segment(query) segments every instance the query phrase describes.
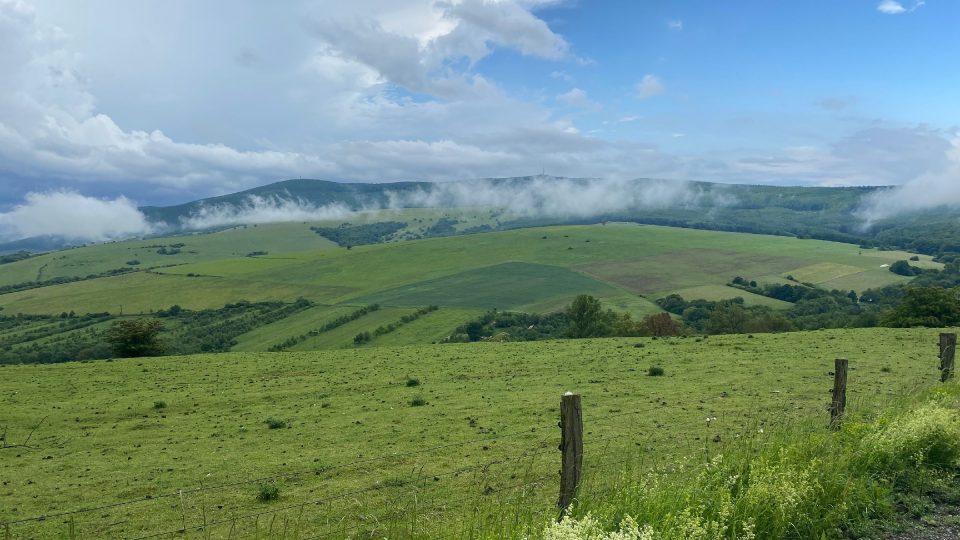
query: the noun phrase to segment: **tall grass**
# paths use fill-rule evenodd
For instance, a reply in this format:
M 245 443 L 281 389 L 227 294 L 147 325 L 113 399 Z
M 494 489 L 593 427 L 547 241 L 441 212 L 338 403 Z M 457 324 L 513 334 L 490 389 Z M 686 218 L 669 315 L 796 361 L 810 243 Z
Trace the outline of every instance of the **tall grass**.
M 693 539 L 810 538 L 861 537 L 895 514 L 898 502 L 952 491 L 949 484 L 960 466 L 960 421 L 957 385 L 948 385 L 928 393 L 909 407 L 895 407 L 874 418 L 848 418 L 839 431 L 829 432 L 820 425 L 798 424 L 773 436 L 761 433 L 740 444 L 729 446 L 708 461 L 693 459 L 647 468 L 627 468 L 601 496 L 584 495 L 561 523 L 549 524 L 527 537 L 549 540 Z

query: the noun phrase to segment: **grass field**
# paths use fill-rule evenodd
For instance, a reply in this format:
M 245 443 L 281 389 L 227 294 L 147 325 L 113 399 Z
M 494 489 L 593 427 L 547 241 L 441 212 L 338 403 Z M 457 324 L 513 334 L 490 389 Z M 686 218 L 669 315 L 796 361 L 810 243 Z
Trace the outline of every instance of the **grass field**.
M 610 285 L 561 267 L 518 262 L 511 262 L 476 269 L 383 291 L 357 299 L 362 302 L 378 302 L 389 305 L 421 305 L 425 304 L 492 309 L 497 308 L 510 308 L 535 302 L 548 302 L 557 298 L 567 300 L 581 293 L 603 297 L 612 294 L 615 290 Z
M 212 233 L 201 233 L 178 236 L 106 243 L 70 249 L 42 255 L 0 268 L 0 286 L 17 283 L 61 277 L 84 276 L 127 266 L 128 261 L 139 261 L 138 267 L 145 268 L 239 259 L 251 265 L 256 265 L 256 259 L 286 257 L 293 253 L 322 251 L 340 247 L 310 230 L 311 226 L 338 226 L 340 221 L 320 222 L 307 222 L 243 225 Z M 353 223 L 396 220 L 408 223 L 412 233 L 421 233 L 442 217 L 452 217 L 462 221 L 457 227 L 462 228 L 492 223 L 487 210 L 464 209 L 452 210 L 409 209 L 401 212 L 358 213 L 352 219 Z M 175 254 L 158 254 L 159 246 L 170 246 L 183 244 Z M 244 256 L 254 252 L 268 252 L 266 257 L 248 258 Z M 227 269 L 248 267 L 228 264 Z
M 910 256 L 902 252 L 863 250 L 853 245 L 782 237 L 624 224 L 545 227 L 341 248 L 311 232 L 307 223 L 241 227 L 215 233 L 176 238 L 129 241 L 74 249 L 0 266 L 0 285 L 42 277 L 85 275 L 125 266 L 132 258 L 141 261 L 137 268 L 164 265 L 148 271 L 0 294 L 0 306 L 6 314 L 25 313 L 58 314 L 65 311 L 145 314 L 177 304 L 189 309 L 218 308 L 229 302 L 275 300 L 291 302 L 300 296 L 330 308 L 377 302 L 387 307 L 413 308 L 436 304 L 446 313 L 477 313 L 490 309 L 548 312 L 562 309 L 578 293 L 597 295 L 608 307 L 640 317 L 660 311 L 654 300 L 675 292 L 690 300 L 744 297 L 747 304 L 787 307 L 784 303 L 724 287 L 735 275 L 764 282 L 783 281 L 788 275 L 826 287 L 858 290 L 907 281 L 881 266 Z M 445 332 L 434 315 L 429 332 L 404 331 L 389 339 L 393 344 L 411 344 L 450 332 L 462 319 L 452 317 Z M 411 210 L 382 217 L 406 220 L 417 231 L 443 216 L 439 211 Z M 282 339 L 298 333 L 300 324 L 312 314 L 270 324 L 269 331 Z M 263 330 L 239 339 L 238 350 L 254 351 L 268 341 Z M 467 224 L 489 221 L 489 215 L 467 209 L 459 214 Z M 311 340 L 312 346 L 343 346 L 345 335 Z M 157 255 L 155 245 L 184 244 L 175 255 Z M 936 267 L 929 257 L 921 256 L 919 266 Z M 358 321 L 349 331 L 373 330 Z M 249 258 L 252 251 L 264 251 L 268 254 Z M 401 342 L 399 335 L 416 341 Z
M 735 298 L 744 298 L 744 305 L 757 305 L 766 306 L 775 309 L 787 309 L 793 305 L 791 303 L 748 292 L 732 287 L 724 285 L 705 285 L 674 291 L 674 293 L 680 295 L 686 299 L 701 299 L 711 301 L 717 301 Z
M 71 528 L 81 537 L 138 537 L 167 531 L 185 538 L 274 537 L 296 533 L 302 538 L 329 532 L 334 539 L 371 532 L 392 537 L 387 527 L 413 528 L 421 535 L 462 537 L 479 526 L 489 532 L 512 524 L 487 520 L 484 507 L 500 519 L 514 514 L 493 511 L 519 504 L 516 518 L 540 525 L 552 516 L 556 492 L 557 406 L 560 394 L 569 389 L 583 394 L 587 490 L 604 487 L 629 458 L 638 467 L 680 459 L 709 459 L 742 434 L 775 433 L 790 419 L 824 418 L 834 357 L 850 358 L 849 396 L 852 410 L 866 413 L 917 385 L 933 385 L 937 379 L 937 330 L 864 329 L 749 336 L 739 335 L 665 339 L 650 338 L 365 348 L 303 353 L 235 353 L 0 368 L 0 401 L 8 446 L 28 441 L 30 448 L 0 449 L 0 521 L 10 521 L 11 538 L 60 538 Z M 276 483 L 279 499 L 258 501 L 261 483 Z M 119 506 L 59 516 L 63 512 L 127 502 Z M 648 366 L 663 366 L 665 377 L 646 376 Z M 270 418 L 286 422 L 285 428 L 269 429 Z M 428 324 L 442 309 L 409 325 Z M 44 520 L 18 522 L 44 514 Z

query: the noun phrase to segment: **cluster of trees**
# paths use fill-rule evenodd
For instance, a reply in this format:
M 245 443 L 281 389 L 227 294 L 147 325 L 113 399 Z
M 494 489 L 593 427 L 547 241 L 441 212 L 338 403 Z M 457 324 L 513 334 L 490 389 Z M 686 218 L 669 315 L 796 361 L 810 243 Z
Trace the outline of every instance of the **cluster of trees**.
M 168 245 L 149 246 L 152 247 L 158 247 L 155 253 L 162 255 L 175 255 L 181 253 L 181 248 L 185 247 L 185 243 L 177 243 Z
M 578 295 L 563 313 L 568 321 L 568 325 L 565 337 L 577 338 L 623 336 L 671 336 L 679 334 L 681 326 L 668 315 L 663 313 L 648 316 L 640 321 L 635 321 L 629 313 L 621 313 L 603 309 L 600 300 L 590 295 Z
M 461 222 L 457 219 L 446 217 L 442 217 L 424 231 L 423 237 L 449 236 L 457 234 L 456 225 Z
M 228 351 L 235 344 L 238 336 L 311 307 L 313 303 L 303 298 L 291 303 L 275 302 L 250 303 L 244 301 L 228 304 L 218 309 L 188 310 L 176 305 L 147 316 L 134 318 L 114 316 L 108 313 L 84 314 L 64 313 L 58 316 L 32 315 L 0 316 L 0 363 L 51 363 L 81 360 Z
M 664 309 L 681 317 L 686 331 L 694 333 L 712 334 L 731 333 L 775 332 L 795 330 L 797 326 L 781 313 L 764 306 L 746 306 L 742 298 L 719 301 L 693 300 L 687 301 L 674 293 L 656 302 Z
M 916 287 L 907 289 L 900 303 L 893 309 L 884 314 L 881 322 L 882 326 L 897 327 L 943 327 L 960 325 L 960 301 L 957 290 L 927 287 Z
M 377 327 L 373 332 L 364 331 L 357 334 L 354 338 L 354 344 L 359 346 L 368 343 L 376 337 L 390 333 L 404 325 L 412 322 L 427 314 L 438 310 L 439 306 L 435 305 L 431 305 L 426 307 L 418 309 L 413 313 L 403 316 L 397 321 Z
M 309 308 L 313 305 L 308 299 L 300 298 L 291 303 L 274 301 L 253 303 L 244 301 L 226 304 L 223 308 L 203 310 L 187 310 L 175 305 L 156 314 L 157 317 L 172 319 L 176 323 L 165 336 L 163 347 L 165 353 L 180 355 L 214 352 L 225 352 L 238 343 L 235 338 L 256 328 L 270 324 Z
M 908 261 L 904 260 L 899 260 L 889 266 L 889 271 L 902 276 L 912 277 L 920 275 L 924 272 L 923 269 L 916 267 L 910 265 Z
M 303 342 L 310 338 L 332 330 L 381 309 L 379 304 L 371 304 L 360 308 L 348 314 L 340 316 L 318 328 L 310 331 L 306 333 L 291 337 L 283 341 L 268 348 L 268 351 L 275 352 L 279 352 Z
M 940 327 L 960 325 L 960 290 L 935 287 L 913 287 L 893 286 L 867 291 L 861 296 L 836 290 L 828 291 L 804 285 L 770 285 L 759 287 L 753 282 L 739 278 L 737 284 L 745 290 L 795 303 L 789 310 L 775 310 L 765 306 L 749 306 L 739 297 L 723 301 L 687 300 L 676 294 L 667 296 L 656 303 L 667 312 L 648 316 L 637 322 L 628 315 L 603 309 L 601 302 L 592 296 L 579 295 L 564 311 L 545 315 L 491 311 L 476 319 L 460 326 L 443 342 L 500 341 L 527 341 L 545 339 L 626 336 L 674 336 L 684 334 L 758 333 L 845 327 L 870 327 L 874 326 L 909 327 L 919 326 Z
M 393 221 L 368 224 L 352 225 L 348 223 L 344 223 L 337 227 L 311 227 L 312 231 L 334 242 L 343 247 L 348 247 L 380 243 L 385 241 L 402 229 L 406 228 L 406 223 Z
M 442 342 L 473 342 L 490 339 L 516 341 L 533 341 L 541 339 L 552 339 L 562 337 L 569 327 L 569 321 L 563 313 L 555 313 L 542 315 L 516 312 L 503 312 L 496 310 L 491 310 L 483 314 L 477 319 L 459 326 Z
M 22 250 L 17 252 L 3 255 L 0 255 L 0 265 L 5 264 L 12 263 L 29 258 L 34 255 L 27 251 Z
M 443 342 L 508 341 L 530 341 L 546 339 L 628 336 L 671 336 L 680 334 L 683 325 L 665 313 L 654 314 L 637 321 L 628 314 L 604 309 L 599 299 L 589 295 L 578 295 L 564 311 L 544 315 L 512 312 L 489 311 L 478 318 L 457 327 Z
M 22 314 L 0 317 L 0 329 L 3 333 L 3 337 L 0 341 L 0 364 L 35 363 L 50 363 L 110 357 L 110 347 L 101 341 L 97 326 L 113 318 L 107 313 L 99 313 L 80 315 L 71 312 L 58 315 L 26 315 Z

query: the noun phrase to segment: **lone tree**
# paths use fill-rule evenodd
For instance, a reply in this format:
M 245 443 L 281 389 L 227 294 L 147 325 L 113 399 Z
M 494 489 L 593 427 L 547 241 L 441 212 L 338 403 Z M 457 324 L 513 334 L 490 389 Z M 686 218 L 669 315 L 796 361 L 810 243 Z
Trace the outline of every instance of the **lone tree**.
M 682 328 L 682 324 L 675 320 L 667 313 L 660 313 L 648 316 L 643 319 L 643 324 L 647 333 L 652 336 L 661 337 L 678 336 Z
M 581 294 L 577 296 L 567 309 L 565 313 L 570 320 L 569 337 L 576 338 L 601 337 L 610 333 L 613 316 L 612 312 L 604 312 L 599 300 L 593 296 Z
M 121 357 L 138 357 L 159 355 L 164 351 L 159 339 L 159 333 L 164 329 L 160 321 L 148 319 L 134 319 L 115 321 L 107 331 L 105 340 L 112 346 L 114 356 Z

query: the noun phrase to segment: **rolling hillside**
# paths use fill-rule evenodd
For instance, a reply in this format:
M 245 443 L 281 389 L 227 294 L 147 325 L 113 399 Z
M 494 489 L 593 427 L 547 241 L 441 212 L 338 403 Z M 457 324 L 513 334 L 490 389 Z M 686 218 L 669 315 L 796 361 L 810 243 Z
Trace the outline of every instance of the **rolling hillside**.
M 248 208 L 252 201 L 292 201 L 314 207 L 336 206 L 357 211 L 369 209 L 504 207 L 522 210 L 497 221 L 496 228 L 517 228 L 546 225 L 599 223 L 606 221 L 627 221 L 647 224 L 812 238 L 909 250 L 927 254 L 960 253 L 960 233 L 956 212 L 944 209 L 876 219 L 868 224 L 860 214 L 867 197 L 889 188 L 873 186 L 855 187 L 795 187 L 671 181 L 641 178 L 626 182 L 610 182 L 600 179 L 535 176 L 443 182 L 346 183 L 308 179 L 286 180 L 241 192 L 168 207 L 142 207 L 148 219 L 175 229 L 207 208 Z M 598 190 L 628 201 L 635 198 L 635 204 L 597 204 L 590 201 Z M 565 198 L 582 199 L 579 205 Z M 554 209 L 558 202 L 567 210 Z M 557 196 L 553 191 L 570 193 Z
M 0 286 L 13 287 L 0 297 L 3 314 L 109 313 L 113 315 L 146 315 L 177 305 L 190 310 L 215 309 L 240 300 L 252 302 L 309 300 L 315 305 L 295 318 L 278 320 L 256 332 L 269 335 L 275 344 L 300 334 L 305 325 L 321 325 L 353 306 L 379 304 L 391 309 L 352 323 L 338 332 L 369 331 L 384 323 L 389 312 L 401 317 L 405 310 L 437 304 L 441 313 L 415 321 L 388 341 L 397 344 L 437 341 L 468 319 L 490 309 L 536 312 L 558 311 L 579 293 L 595 295 L 611 308 L 640 317 L 661 311 L 654 301 L 670 294 L 713 300 L 741 297 L 749 304 L 786 308 L 791 304 L 726 286 L 737 275 L 764 283 L 783 283 L 789 278 L 826 288 L 858 291 L 910 279 L 890 273 L 885 266 L 910 255 L 902 252 L 862 249 L 848 244 L 770 236 L 612 223 L 603 225 L 539 227 L 463 236 L 405 240 L 343 248 L 311 231 L 312 223 L 242 226 L 214 233 L 96 245 L 39 256 L 0 266 Z M 411 227 L 428 228 L 446 216 L 415 210 L 409 214 L 393 213 Z M 238 336 L 245 350 L 265 350 L 269 345 L 264 338 Z M 349 339 L 310 340 L 317 347 L 349 345 Z M 937 267 L 928 257 L 922 257 L 915 265 Z

